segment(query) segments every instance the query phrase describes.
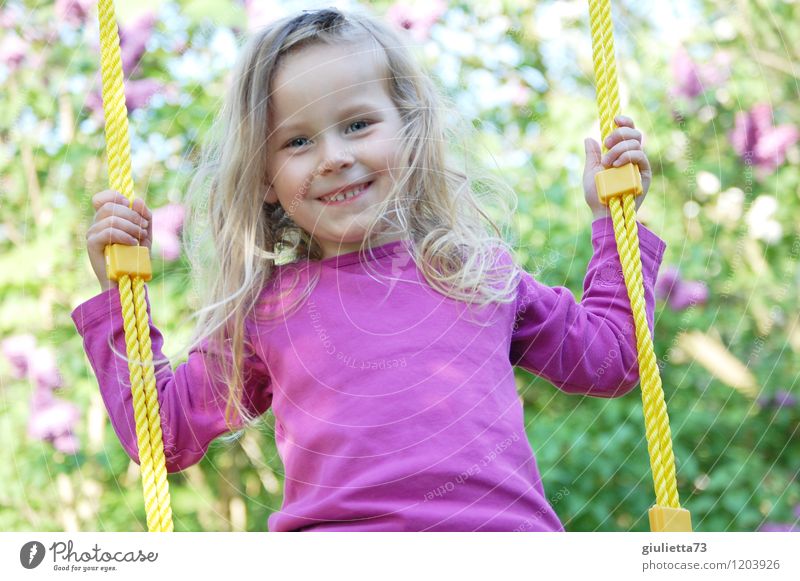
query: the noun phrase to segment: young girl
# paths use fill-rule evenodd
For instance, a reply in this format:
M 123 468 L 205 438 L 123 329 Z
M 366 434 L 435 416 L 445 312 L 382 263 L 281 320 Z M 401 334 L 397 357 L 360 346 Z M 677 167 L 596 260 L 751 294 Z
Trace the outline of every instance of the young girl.
M 251 424 L 271 408 L 275 418 L 275 439 L 285 470 L 284 506 L 268 518 L 270 531 L 562 531 L 562 524 L 548 503 L 525 427 L 512 367 L 517 365 L 547 379 L 564 392 L 610 398 L 625 395 L 638 383 L 638 369 L 632 317 L 609 218 L 594 189 L 594 174 L 615 163 L 636 162 L 648 191 L 650 167 L 631 119 L 619 117 L 604 160 L 597 142 L 586 140 L 585 195 L 593 214 L 592 247 L 581 303 L 566 288 L 547 288 L 517 266 L 495 223 L 482 210 L 471 180 L 448 163 L 441 97 L 396 33 L 371 17 L 325 9 L 278 20 L 248 41 L 234 73 L 216 137 L 192 185 L 193 207 L 206 212 L 208 244 L 190 243 L 196 265 L 212 274 L 189 359 L 173 371 L 162 354 L 163 337 L 150 322 L 167 469 L 174 473 L 200 461 L 214 438 Z M 115 431 L 132 460 L 138 458 L 118 291 L 106 276 L 102 247 L 111 243 L 151 245 L 151 212 L 139 198 L 130 210 L 126 199 L 115 191 L 94 195 L 95 219 L 87 234 L 88 253 L 103 292 L 77 307 L 72 315 L 95 373 Z M 653 233 L 639 224 L 648 322 L 653 327 L 653 285 L 665 246 Z

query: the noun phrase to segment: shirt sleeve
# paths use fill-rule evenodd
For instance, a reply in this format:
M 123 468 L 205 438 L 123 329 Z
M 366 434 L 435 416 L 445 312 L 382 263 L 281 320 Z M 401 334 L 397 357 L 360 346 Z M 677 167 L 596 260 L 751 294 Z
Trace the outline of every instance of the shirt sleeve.
M 163 337 L 152 321 L 148 293 L 146 289 L 146 299 L 158 401 L 159 405 L 167 471 L 177 472 L 200 461 L 212 440 L 230 430 L 225 421 L 225 409 L 229 389 L 215 380 L 222 357 L 230 357 L 230 353 L 211 349 L 207 340 L 189 352 L 187 361 L 173 370 L 162 354 Z M 119 292 L 115 287 L 92 298 L 75 308 L 71 316 L 83 340 L 84 348 L 98 381 L 100 392 L 115 431 L 128 455 L 139 464 L 134 417 Z M 272 402 L 272 390 L 267 366 L 257 352 L 244 358 L 243 367 L 244 388 L 243 405 L 258 417 L 268 410 Z M 233 427 L 242 427 L 238 413 Z M 249 335 L 252 331 L 247 321 L 245 333 Z
M 538 282 L 528 273 L 523 271 L 518 290 L 516 315 L 510 350 L 510 362 L 546 379 L 565 392 L 606 398 L 623 396 L 638 384 L 639 374 L 634 322 L 617 250 L 611 217 L 605 217 L 592 222 L 592 240 L 593 252 L 584 281 L 582 301 L 577 302 L 569 289 L 562 287 L 549 287 Z M 654 284 L 666 245 L 662 240 L 638 222 L 647 321 L 652 334 L 654 327 Z

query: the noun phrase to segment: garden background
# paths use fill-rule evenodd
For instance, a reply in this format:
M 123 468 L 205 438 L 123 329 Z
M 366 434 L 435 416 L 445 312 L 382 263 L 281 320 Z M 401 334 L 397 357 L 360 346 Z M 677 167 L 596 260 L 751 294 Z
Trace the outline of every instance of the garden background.
M 642 132 L 655 177 L 639 219 L 668 243 L 658 285 L 655 343 L 670 415 L 681 502 L 700 531 L 800 530 L 800 410 L 798 406 L 800 249 L 800 33 L 799 0 L 642 2 L 613 1 L 622 108 Z M 0 531 L 140 531 L 146 529 L 138 468 L 122 450 L 110 423 L 69 312 L 99 291 L 85 251 L 85 234 L 93 218 L 90 196 L 108 187 L 100 94 L 96 7 L 91 0 L 8 1 L 0 7 L 0 439 Z M 369 9 L 407 31 L 429 69 L 481 137 L 471 146 L 520 196 L 514 231 L 518 259 L 544 284 L 568 286 L 579 298 L 590 252 L 590 214 L 582 196 L 583 138 L 599 138 L 586 1 L 517 1 L 427 2 L 374 2 Z M 188 267 L 181 248 L 182 198 L 198 148 L 218 107 L 241 36 L 279 16 L 302 8 L 359 6 L 355 2 L 187 1 L 118 1 L 136 193 L 155 209 L 153 319 L 167 337 L 166 354 L 188 339 L 193 304 Z M 647 510 L 654 501 L 639 390 L 614 401 L 565 395 L 543 380 L 517 370 L 527 430 L 551 503 L 569 531 L 648 531 Z M 270 411 L 261 430 L 250 430 L 237 442 L 214 442 L 201 463 L 169 478 L 176 530 L 266 530 L 267 515 L 281 507 L 283 470 L 275 448 Z

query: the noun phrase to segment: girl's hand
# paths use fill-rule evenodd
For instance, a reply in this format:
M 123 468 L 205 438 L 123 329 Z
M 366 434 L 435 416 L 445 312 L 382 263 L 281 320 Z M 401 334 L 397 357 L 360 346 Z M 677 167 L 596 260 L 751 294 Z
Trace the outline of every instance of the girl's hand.
M 152 214 L 142 199 L 135 198 L 132 210 L 127 198 L 117 191 L 107 190 L 93 195 L 92 202 L 96 212 L 93 224 L 87 232 L 87 248 L 92 267 L 103 291 L 117 286 L 117 282 L 108 280 L 105 261 L 104 248 L 109 244 L 140 245 L 152 249 Z
M 583 179 L 586 201 L 592 210 L 595 219 L 610 215 L 608 208 L 599 201 L 595 183 L 595 175 L 600 172 L 611 167 L 618 167 L 630 161 L 638 166 L 641 177 L 643 193 L 634 198 L 636 210 L 639 208 L 647 194 L 652 177 L 652 170 L 646 155 L 642 149 L 642 133 L 635 128 L 632 119 L 622 115 L 615 117 L 614 121 L 618 128 L 611 132 L 606 141 L 607 152 L 601 157 L 601 148 L 599 143 L 591 138 L 585 140 L 586 161 Z

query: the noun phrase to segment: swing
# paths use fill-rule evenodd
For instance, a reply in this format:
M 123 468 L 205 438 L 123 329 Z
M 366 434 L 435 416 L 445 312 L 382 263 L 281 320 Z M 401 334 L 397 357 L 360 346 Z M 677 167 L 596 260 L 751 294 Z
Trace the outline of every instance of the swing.
M 641 177 L 637 166 L 629 164 L 599 172 L 595 178 L 599 199 L 610 208 L 626 286 L 634 315 L 648 449 L 655 486 L 657 502 L 648 512 L 652 532 L 687 532 L 692 531 L 690 513 L 679 505 L 669 422 L 660 378 L 646 316 L 634 198 L 642 193 Z M 151 280 L 152 274 L 149 253 L 147 247 L 113 244 L 104 248 L 109 279 L 118 282 L 123 317 L 148 532 L 172 532 L 173 524 L 145 298 L 144 282 Z M 102 90 L 110 186 L 126 196 L 132 209 L 134 200 L 127 118 L 119 42 L 113 0 L 98 0 L 101 52 Z M 610 0 L 589 0 L 592 40 L 603 151 L 605 138 L 612 132 L 612 121 L 619 111 Z
M 148 532 L 172 532 L 173 525 L 159 411 L 145 298 L 144 282 L 152 279 L 149 253 L 147 247 L 112 244 L 104 249 L 109 280 L 117 280 L 123 317 L 141 471 L 141 478 L 144 494 Z M 118 32 L 112 0 L 99 0 L 98 9 L 100 27 L 102 90 L 110 184 L 111 188 L 120 192 L 129 200 L 131 210 L 134 199 L 128 133 L 128 126 Z
M 690 511 L 680 507 L 676 482 L 670 427 L 661 381 L 646 316 L 638 233 L 634 198 L 643 192 L 639 168 L 631 162 L 619 167 L 606 169 L 596 174 L 595 183 L 600 201 L 610 208 L 618 250 L 634 318 L 647 442 L 657 501 L 649 511 L 651 532 L 692 532 Z M 619 113 L 619 105 L 610 0 L 589 0 L 590 21 L 597 92 L 597 100 L 600 118 L 602 152 L 606 152 L 605 140 L 612 131 L 612 121 Z

